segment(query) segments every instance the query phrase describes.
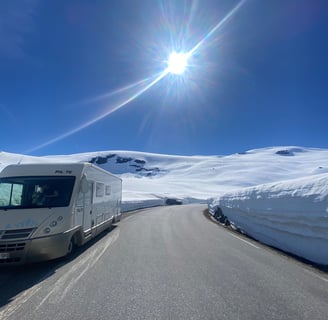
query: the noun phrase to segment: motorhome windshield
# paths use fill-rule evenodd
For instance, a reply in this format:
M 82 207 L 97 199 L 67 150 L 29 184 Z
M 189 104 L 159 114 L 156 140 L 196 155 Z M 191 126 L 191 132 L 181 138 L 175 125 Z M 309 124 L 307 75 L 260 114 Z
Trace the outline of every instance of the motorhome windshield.
M 37 176 L 31 176 L 29 177 L 8 177 L 0 179 L 0 209 L 18 209 L 31 208 L 54 207 L 64 207 L 69 205 L 75 180 L 75 177 L 71 176 L 62 176 L 58 177 L 44 176 L 43 177 Z

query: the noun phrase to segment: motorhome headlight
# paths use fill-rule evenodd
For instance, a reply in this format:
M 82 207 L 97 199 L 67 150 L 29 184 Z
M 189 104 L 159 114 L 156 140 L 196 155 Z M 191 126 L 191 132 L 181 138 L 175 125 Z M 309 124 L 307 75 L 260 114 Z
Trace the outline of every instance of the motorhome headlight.
M 58 222 L 62 221 L 63 219 L 62 215 L 61 217 L 60 215 L 57 219 Z
M 55 221 L 52 221 L 50 225 L 51 227 L 55 227 L 57 225 L 57 221 L 53 220 Z
M 51 232 L 51 229 L 48 227 L 47 227 L 44 229 L 44 233 L 47 234 Z

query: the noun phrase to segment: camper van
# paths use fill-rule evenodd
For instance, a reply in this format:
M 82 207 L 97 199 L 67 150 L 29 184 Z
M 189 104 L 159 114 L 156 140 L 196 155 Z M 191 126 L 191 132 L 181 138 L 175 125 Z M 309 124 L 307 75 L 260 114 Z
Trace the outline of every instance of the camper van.
M 121 206 L 122 184 L 121 179 L 102 169 L 90 163 L 39 163 L 37 164 L 24 164 L 10 165 L 4 168 L 0 174 L 0 264 L 21 264 L 53 259 L 70 254 L 75 246 L 79 247 L 103 231 L 110 228 L 113 223 L 119 221 L 121 217 L 120 204 Z

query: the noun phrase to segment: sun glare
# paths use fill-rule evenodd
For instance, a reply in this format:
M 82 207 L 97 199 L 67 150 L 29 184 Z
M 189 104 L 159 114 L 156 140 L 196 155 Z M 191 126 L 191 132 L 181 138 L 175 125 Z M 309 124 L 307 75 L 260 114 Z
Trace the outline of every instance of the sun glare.
M 168 61 L 168 71 L 172 74 L 180 75 L 183 74 L 186 69 L 188 61 L 188 56 L 186 55 L 187 54 L 174 52 L 170 54 Z
M 110 104 L 100 115 L 96 115 L 86 122 L 37 146 L 25 152 L 28 153 L 38 150 L 62 140 L 92 125 L 133 101 L 154 86 L 169 74 L 176 75 L 182 77 L 175 77 L 175 79 L 171 79 L 173 84 L 182 84 L 186 82 L 186 76 L 182 76 L 188 67 L 192 67 L 194 69 L 195 64 L 192 58 L 195 53 L 207 42 L 211 41 L 211 37 L 221 29 L 236 13 L 248 0 L 240 0 L 240 2 L 187 52 L 179 52 L 173 51 L 169 56 L 167 61 L 160 60 L 167 63 L 166 69 L 145 79 L 111 92 L 99 97 L 92 98 L 86 103 L 95 102 L 119 94 L 121 95 L 117 103 Z M 167 53 L 167 48 L 160 54 L 161 58 L 163 52 Z M 174 32 L 174 28 L 170 31 Z M 179 38 L 176 42 L 178 43 Z

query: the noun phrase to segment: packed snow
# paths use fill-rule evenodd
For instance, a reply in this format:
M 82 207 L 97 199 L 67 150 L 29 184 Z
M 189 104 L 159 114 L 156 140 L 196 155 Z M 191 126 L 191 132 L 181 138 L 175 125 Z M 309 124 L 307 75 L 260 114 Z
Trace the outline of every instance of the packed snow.
M 91 162 L 121 177 L 123 181 L 123 196 L 122 211 L 165 204 L 166 199 L 179 199 L 186 203 L 198 202 L 209 203 L 213 213 L 219 207 L 232 224 L 258 240 L 318 263 L 328 264 L 328 218 L 328 149 L 293 147 L 272 147 L 243 152 L 227 156 L 175 156 L 126 151 L 107 151 L 55 156 L 38 157 L 0 152 L 0 170 L 9 164 L 16 163 L 47 162 Z
M 218 211 L 232 223 L 234 227 L 239 229 L 260 241 L 267 244 L 320 264 L 328 264 L 328 201 L 328 173 L 303 178 L 281 182 L 261 185 L 230 192 L 224 194 L 210 204 L 211 214 L 216 215 Z

